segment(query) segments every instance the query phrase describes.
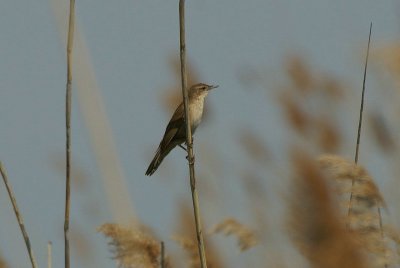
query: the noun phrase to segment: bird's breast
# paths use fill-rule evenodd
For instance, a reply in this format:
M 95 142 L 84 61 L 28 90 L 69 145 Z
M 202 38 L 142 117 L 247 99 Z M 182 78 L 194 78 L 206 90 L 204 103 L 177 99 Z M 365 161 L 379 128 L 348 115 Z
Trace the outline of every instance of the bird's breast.
M 203 100 L 199 100 L 190 104 L 189 113 L 190 113 L 191 125 L 192 130 L 194 133 L 194 131 L 200 123 L 202 118 L 203 110 L 203 106 L 204 102 Z

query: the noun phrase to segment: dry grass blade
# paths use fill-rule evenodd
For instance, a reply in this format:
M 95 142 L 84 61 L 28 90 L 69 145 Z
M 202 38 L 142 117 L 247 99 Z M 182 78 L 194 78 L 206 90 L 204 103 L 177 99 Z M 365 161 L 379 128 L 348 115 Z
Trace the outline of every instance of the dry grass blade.
M 22 234 L 24 238 L 27 249 L 31 263 L 32 267 L 35 268 L 37 267 L 36 259 L 35 259 L 33 251 L 29 237 L 25 229 L 25 227 L 22 216 L 19 211 L 13 191 L 11 186 L 8 182 L 8 177 L 5 169 L 3 166 L 1 160 L 0 163 L 0 172 L 9 195 L 10 200 L 12 204 L 13 208 L 15 214 Z
M 295 178 L 293 185 L 293 194 L 290 201 L 289 224 L 291 232 L 291 237 L 299 249 L 309 261 L 312 267 L 334 268 L 339 267 L 357 268 L 366 267 L 362 260 L 360 252 L 351 238 L 345 229 L 334 207 L 330 194 L 330 190 L 325 180 L 314 161 L 307 157 L 304 152 L 296 151 L 293 155 Z
M 117 260 L 118 264 L 122 267 L 127 268 L 139 267 L 148 268 L 154 268 L 159 267 L 159 257 L 161 252 L 160 243 L 144 230 L 142 230 L 127 228 L 117 224 L 104 224 L 98 228 L 98 231 L 102 233 L 107 237 L 111 239 L 109 243 L 111 247 L 111 251 L 114 255 L 113 258 Z M 168 267 L 167 262 L 165 267 Z
M 241 251 L 244 251 L 249 249 L 257 244 L 257 241 L 255 233 L 251 230 L 236 220 L 232 218 L 229 218 L 224 220 L 218 224 L 213 228 L 211 232 L 214 233 L 222 233 L 226 235 L 227 236 L 232 235 L 236 236 L 238 240 L 238 244 Z

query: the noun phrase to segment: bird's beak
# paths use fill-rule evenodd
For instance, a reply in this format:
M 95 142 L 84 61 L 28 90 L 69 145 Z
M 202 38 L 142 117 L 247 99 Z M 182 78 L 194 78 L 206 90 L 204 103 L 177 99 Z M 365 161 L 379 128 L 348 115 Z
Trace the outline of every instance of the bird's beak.
M 211 85 L 208 90 L 211 90 L 219 87 L 219 85 Z

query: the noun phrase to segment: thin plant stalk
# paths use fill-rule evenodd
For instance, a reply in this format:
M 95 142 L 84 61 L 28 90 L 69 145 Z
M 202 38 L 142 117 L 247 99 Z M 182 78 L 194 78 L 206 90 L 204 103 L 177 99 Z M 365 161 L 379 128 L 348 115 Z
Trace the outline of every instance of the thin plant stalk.
M 360 140 L 361 136 L 362 120 L 364 106 L 365 88 L 366 82 L 366 78 L 368 62 L 370 45 L 372 29 L 372 23 L 371 21 L 370 27 L 368 43 L 367 47 L 367 51 L 364 68 L 364 69 L 362 92 L 360 110 L 359 114 L 359 118 L 357 134 L 357 140 L 356 145 L 355 158 L 354 160 L 356 165 L 358 164 L 359 154 Z M 353 190 L 355 181 L 353 177 L 352 182 L 352 186 L 350 195 L 350 199 L 348 211 L 348 216 L 350 216 L 351 211 L 352 207 L 353 197 Z
M 72 54 L 75 18 L 75 0 L 70 0 L 70 7 L 68 32 L 67 47 L 67 73 L 66 96 L 66 161 L 66 190 L 65 211 L 64 230 L 65 252 L 65 268 L 70 268 L 70 258 L 69 235 L 70 207 L 70 188 L 71 166 L 71 106 L 72 84 Z
M 25 241 L 26 246 L 29 256 L 32 267 L 33 268 L 37 268 L 37 264 L 34 255 L 30 240 L 26 230 L 25 227 L 22 216 L 19 211 L 13 191 L 11 186 L 8 182 L 8 177 L 5 169 L 0 160 L 0 171 L 10 199 L 12 204 L 13 208 L 15 214 L 22 234 Z
M 161 246 L 160 262 L 160 267 L 163 268 L 165 267 L 165 245 L 163 241 L 162 240 L 160 244 Z
M 52 268 L 52 242 L 50 241 L 48 241 L 47 248 L 47 266 L 48 268 Z
M 187 157 L 188 161 L 190 177 L 190 183 L 194 213 L 196 232 L 198 249 L 200 258 L 201 268 L 205 268 L 207 267 L 205 250 L 203 237 L 200 216 L 198 197 L 196 186 L 194 163 L 195 162 L 193 150 L 193 141 L 191 129 L 191 124 L 189 114 L 187 79 L 186 66 L 186 55 L 185 32 L 185 0 L 179 0 L 179 14 L 180 36 L 180 52 L 181 74 L 181 83 L 185 114 L 186 130 Z
M 380 234 L 382 239 L 382 242 L 384 242 L 384 237 L 383 222 L 382 218 L 381 207 L 378 205 L 377 209 L 379 221 Z M 385 262 L 384 264 L 384 268 L 387 268 L 388 267 L 388 263 Z
M 364 104 L 365 91 L 366 79 L 368 63 L 369 54 L 371 38 L 372 30 L 372 21 L 370 24 L 368 43 L 364 69 L 363 81 L 362 92 L 360 109 L 358 126 L 357 137 L 355 156 L 354 161 L 357 166 L 358 163 L 361 132 Z M 384 239 L 383 224 L 380 205 L 379 203 L 377 209 L 379 220 L 379 224 L 380 232 L 382 239 Z M 352 208 L 353 198 L 353 190 L 355 182 L 355 180 L 353 177 L 352 182 L 352 186 L 350 195 L 350 199 L 348 212 L 348 216 L 350 216 Z M 389 266 L 385 262 L 384 266 L 385 268 Z

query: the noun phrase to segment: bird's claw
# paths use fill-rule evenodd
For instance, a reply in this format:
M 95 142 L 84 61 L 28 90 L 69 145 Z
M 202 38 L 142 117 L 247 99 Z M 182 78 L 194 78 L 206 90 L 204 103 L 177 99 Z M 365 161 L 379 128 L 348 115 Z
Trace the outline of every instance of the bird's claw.
M 180 143 L 179 147 L 186 151 L 187 153 L 188 151 L 188 149 L 186 148 L 181 144 Z
M 189 162 L 189 165 L 193 165 L 195 161 L 195 156 L 193 155 L 194 156 L 190 159 L 189 155 L 187 155 L 186 158 Z

